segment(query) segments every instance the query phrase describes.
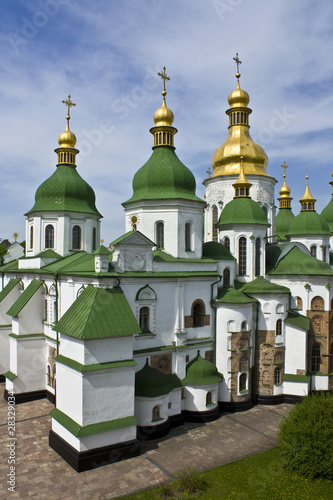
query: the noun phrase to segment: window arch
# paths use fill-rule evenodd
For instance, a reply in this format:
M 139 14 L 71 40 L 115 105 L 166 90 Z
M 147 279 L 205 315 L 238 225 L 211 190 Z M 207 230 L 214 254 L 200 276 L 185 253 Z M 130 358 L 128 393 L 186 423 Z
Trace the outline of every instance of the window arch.
M 218 221 L 218 210 L 216 206 L 214 205 L 212 209 L 212 240 L 214 241 L 218 241 L 218 230 L 216 226 L 216 225 Z
M 314 372 L 320 372 L 321 366 L 321 344 L 317 342 L 313 344 L 311 354 L 311 371 Z
M 316 245 L 312 245 L 310 248 L 310 252 L 311 256 L 316 258 L 317 256 L 317 247 Z
M 223 286 L 225 287 L 229 287 L 230 285 L 230 270 L 229 268 L 225 268 L 223 271 Z
M 246 275 L 246 256 L 247 258 L 246 251 L 246 238 L 242 236 L 239 240 L 239 269 L 238 274 L 241 275 Z
M 227 236 L 225 236 L 223 241 L 224 245 L 230 253 L 230 238 Z
M 247 387 L 246 388 L 247 380 L 247 374 L 245 373 L 241 373 L 239 377 L 239 392 L 241 392 L 246 391 Z
M 153 407 L 152 412 L 152 421 L 157 420 L 161 418 L 160 415 L 160 407 L 161 406 L 157 405 Z
M 202 300 L 196 300 L 192 305 L 192 309 L 193 327 L 197 327 L 204 326 L 205 320 L 205 306 Z
M 303 302 L 301 298 L 302 297 L 296 296 L 295 299 L 296 304 L 296 308 L 299 310 L 302 310 L 303 308 Z
M 54 229 L 53 225 L 49 224 L 48 224 L 45 229 L 45 248 L 54 248 Z
M 280 319 L 279 318 L 276 322 L 276 336 L 281 335 L 282 335 L 282 320 Z
M 228 320 L 227 327 L 227 331 L 230 332 L 236 332 L 236 324 L 234 320 L 230 320 L 229 322 Z
M 149 323 L 150 323 L 149 319 L 150 313 L 149 307 L 145 306 L 140 308 L 139 317 L 139 326 L 143 333 L 147 333 L 150 332 L 150 327 Z
M 95 251 L 97 247 L 97 232 L 95 227 L 93 228 L 92 239 L 92 245 L 93 251 Z
M 270 303 L 266 302 L 268 303 L 265 303 L 263 309 L 264 309 L 264 313 L 270 313 L 271 311 L 271 307 Z
M 157 248 L 162 249 L 164 249 L 164 223 L 160 221 L 161 222 L 157 222 L 156 227 L 156 238 Z
M 257 238 L 255 244 L 255 276 L 259 276 L 260 274 L 260 269 L 261 251 L 261 242 L 260 238 Z
M 248 326 L 248 322 L 246 320 L 242 322 L 241 325 L 241 331 L 245 331 L 245 332 L 249 330 Z
M 185 251 L 190 251 L 192 250 L 191 245 L 191 240 L 192 230 L 191 226 L 192 226 L 190 222 L 187 222 L 185 225 Z
M 208 391 L 206 395 L 206 406 L 211 405 L 213 402 L 212 392 L 210 391 Z
M 29 238 L 30 249 L 33 249 L 34 235 L 34 228 L 31 224 L 30 229 L 30 240 Z
M 79 225 L 75 225 L 73 228 L 72 233 L 72 248 L 76 250 L 80 250 L 81 248 L 81 228 Z
M 319 296 L 315 296 L 311 301 L 311 309 L 314 310 L 324 310 L 324 302 L 323 298 Z
M 276 313 L 283 313 L 284 311 L 284 305 L 280 303 L 278 305 L 277 303 L 276 309 Z
M 275 368 L 274 373 L 274 384 L 281 384 L 282 382 L 282 370 L 281 366 L 279 366 Z

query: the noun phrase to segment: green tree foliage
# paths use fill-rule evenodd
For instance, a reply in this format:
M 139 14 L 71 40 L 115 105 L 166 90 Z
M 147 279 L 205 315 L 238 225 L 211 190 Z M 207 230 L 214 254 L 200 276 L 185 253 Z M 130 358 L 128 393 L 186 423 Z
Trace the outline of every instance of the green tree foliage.
M 295 406 L 283 420 L 280 425 L 280 431 L 279 436 L 281 453 L 286 462 L 287 468 L 296 471 L 303 476 L 310 478 L 322 478 L 333 479 L 333 395 L 315 394 L 305 398 L 300 404 Z
M 7 245 L 0 244 L 0 266 L 3 261 L 3 257 L 8 251 L 7 247 L 5 246 Z

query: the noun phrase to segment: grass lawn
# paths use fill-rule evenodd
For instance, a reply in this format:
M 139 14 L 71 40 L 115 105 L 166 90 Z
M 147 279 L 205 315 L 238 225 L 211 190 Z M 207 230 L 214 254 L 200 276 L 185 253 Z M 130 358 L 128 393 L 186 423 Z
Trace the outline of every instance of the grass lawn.
M 137 500 L 184 498 L 189 498 L 209 500 L 218 500 L 233 499 L 237 500 L 258 499 L 272 500 L 276 499 L 319 500 L 327 500 L 333 498 L 333 481 L 320 479 L 316 480 L 305 479 L 288 470 L 283 468 L 278 449 L 274 449 L 228 464 L 211 469 L 200 474 L 207 484 L 206 488 L 199 493 L 193 494 L 176 493 L 172 496 L 163 495 L 164 488 L 160 486 L 121 498 Z

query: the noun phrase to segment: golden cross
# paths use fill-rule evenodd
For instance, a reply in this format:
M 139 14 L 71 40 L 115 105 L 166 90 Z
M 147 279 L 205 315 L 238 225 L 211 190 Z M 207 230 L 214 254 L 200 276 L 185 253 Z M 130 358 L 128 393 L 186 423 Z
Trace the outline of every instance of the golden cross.
M 165 81 L 170 79 L 166 74 L 166 68 L 164 65 L 163 69 L 163 73 L 159 72 L 158 75 L 159 76 L 163 79 L 163 88 L 162 95 L 165 96 L 167 94 L 165 88 Z
M 238 53 L 236 53 L 236 57 L 233 58 L 233 60 L 235 60 L 237 66 L 237 70 L 236 77 L 238 78 L 240 77 L 239 68 L 239 64 L 243 63 L 239 60 Z
M 71 96 L 69 95 L 67 100 L 63 100 L 62 103 L 64 103 L 67 107 L 68 108 L 67 115 L 66 119 L 69 120 L 70 118 L 70 107 L 75 106 L 77 105 L 71 101 Z
M 211 174 L 212 176 L 212 171 L 211 173 L 210 166 L 209 168 L 206 172 L 210 178 Z
M 284 169 L 284 173 L 283 176 L 285 179 L 286 175 L 285 172 L 286 168 L 290 168 L 286 165 L 285 160 L 283 165 L 280 166 Z

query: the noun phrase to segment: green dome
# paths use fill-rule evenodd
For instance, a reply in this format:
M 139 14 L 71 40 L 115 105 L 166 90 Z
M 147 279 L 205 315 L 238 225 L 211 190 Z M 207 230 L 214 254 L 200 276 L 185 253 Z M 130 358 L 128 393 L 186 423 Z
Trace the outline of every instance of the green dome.
M 305 211 L 298 214 L 291 223 L 288 231 L 288 235 L 330 235 L 331 233 L 329 227 L 327 223 L 323 217 L 317 213 L 313 211 Z
M 151 157 L 136 173 L 133 179 L 133 195 L 129 200 L 123 203 L 123 205 L 134 201 L 164 199 L 183 199 L 204 202 L 195 195 L 196 185 L 195 179 L 192 173 L 179 159 L 175 153 L 173 147 L 168 146 L 154 148 Z
M 92 188 L 82 178 L 78 173 L 75 167 L 67 164 L 60 164 L 52 175 L 44 182 L 38 188 L 35 195 L 35 203 L 32 209 L 24 215 L 28 215 L 33 212 L 48 211 L 69 211 L 92 214 L 102 217 L 96 208 L 95 201 L 95 194 Z
M 322 210 L 321 215 L 322 217 L 327 223 L 331 232 L 333 232 L 333 196 L 330 201 L 326 207 Z
M 235 259 L 224 245 L 220 243 L 212 241 L 203 244 L 203 257 L 212 259 L 217 260 L 235 260 Z
M 286 235 L 288 234 L 288 230 L 291 223 L 295 218 L 295 216 L 291 210 L 292 209 L 286 208 L 280 208 L 275 220 L 276 224 L 276 233 L 280 238 L 282 240 L 287 240 Z
M 174 374 L 165 374 L 150 366 L 147 359 L 145 366 L 135 374 L 135 396 L 148 397 L 156 397 L 168 394 L 170 392 L 174 389 L 182 386 L 180 379 Z
M 229 224 L 241 224 L 262 225 L 269 226 L 266 215 L 258 203 L 250 198 L 246 197 L 244 198 L 236 198 L 229 202 L 223 209 L 218 222 L 217 226 L 221 227 L 221 226 Z
M 223 377 L 217 370 L 216 366 L 208 360 L 202 358 L 198 352 L 197 356 L 187 365 L 186 370 L 186 377 L 182 381 L 183 386 L 190 385 L 212 385 L 217 383 L 221 381 Z

